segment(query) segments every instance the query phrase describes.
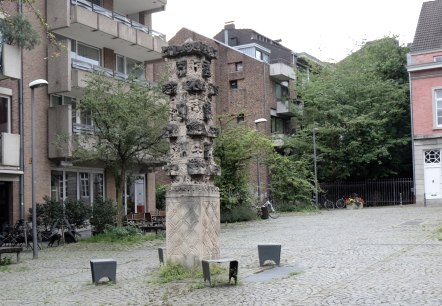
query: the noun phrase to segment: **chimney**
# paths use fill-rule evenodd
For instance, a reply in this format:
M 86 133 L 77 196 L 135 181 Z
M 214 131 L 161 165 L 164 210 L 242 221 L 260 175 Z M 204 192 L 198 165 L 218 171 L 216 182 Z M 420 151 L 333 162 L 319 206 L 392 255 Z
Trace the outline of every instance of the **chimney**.
M 225 24 L 224 29 L 226 30 L 230 30 L 234 29 L 233 30 L 235 29 L 235 25 L 234 21 L 228 21 L 230 22 L 225 22 Z
M 225 22 L 224 29 L 224 43 L 227 45 L 229 45 L 229 39 L 228 30 L 236 29 L 235 28 L 235 26 L 234 21 L 228 21 L 230 22 Z

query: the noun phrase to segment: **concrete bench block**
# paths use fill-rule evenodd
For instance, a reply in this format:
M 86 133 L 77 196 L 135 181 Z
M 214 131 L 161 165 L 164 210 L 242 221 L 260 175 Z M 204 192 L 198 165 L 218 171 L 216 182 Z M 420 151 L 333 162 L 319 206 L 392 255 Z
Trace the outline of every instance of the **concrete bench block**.
M 164 258 L 166 253 L 164 252 L 166 252 L 166 248 L 164 248 L 160 247 L 159 249 L 158 247 L 158 252 L 160 265 L 163 264 L 164 266 Z
M 259 244 L 258 247 L 259 264 L 262 266 L 264 265 L 265 261 L 270 260 L 272 260 L 275 264 L 279 266 L 280 265 L 281 245 L 282 244 Z
M 100 280 L 104 277 L 106 277 L 111 281 L 116 284 L 116 270 L 117 264 L 116 260 L 112 259 L 95 259 L 90 261 L 91 270 L 92 276 L 92 281 L 96 286 Z
M 204 281 L 208 280 L 210 285 L 211 285 L 210 263 L 229 263 L 229 285 L 232 277 L 233 278 L 236 286 L 237 282 L 238 266 L 238 262 L 236 259 L 230 258 L 222 258 L 220 259 L 206 260 L 202 260 L 202 265 Z

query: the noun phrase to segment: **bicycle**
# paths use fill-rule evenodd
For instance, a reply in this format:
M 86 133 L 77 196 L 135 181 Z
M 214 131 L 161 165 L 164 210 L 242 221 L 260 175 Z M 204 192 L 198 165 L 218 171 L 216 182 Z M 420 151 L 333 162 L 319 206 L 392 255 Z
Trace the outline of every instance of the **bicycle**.
M 328 210 L 330 209 L 334 209 L 334 204 L 330 199 L 329 201 L 325 195 L 321 197 L 323 198 L 323 200 L 318 202 L 318 209 L 324 208 Z
M 266 219 L 265 216 L 266 213 L 268 213 L 268 216 L 273 219 L 275 219 L 279 217 L 281 213 L 269 199 L 267 199 L 265 203 L 257 207 L 258 211 L 258 214 L 261 218 Z
M 343 196 L 341 197 L 336 201 L 335 206 L 336 208 L 341 209 L 345 208 L 346 206 L 345 201 L 345 197 Z

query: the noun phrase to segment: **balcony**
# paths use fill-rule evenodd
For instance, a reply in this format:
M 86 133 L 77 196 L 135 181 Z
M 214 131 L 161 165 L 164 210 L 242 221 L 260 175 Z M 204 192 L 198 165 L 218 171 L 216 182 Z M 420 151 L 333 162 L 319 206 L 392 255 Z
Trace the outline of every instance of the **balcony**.
M 279 60 L 272 60 L 270 64 L 270 76 L 276 80 L 280 82 L 283 81 L 295 80 L 296 76 L 294 68 L 290 66 L 290 64 L 281 59 Z
M 0 59 L 1 57 L 0 66 L 0 80 L 9 78 L 16 79 L 21 79 L 21 56 L 20 49 L 16 46 L 9 45 L 5 43 L 0 43 Z
M 1 133 L 0 150 L 1 158 L 0 156 L 1 165 L 0 165 L 3 169 L 3 166 L 9 167 L 13 167 L 18 168 L 20 165 L 20 135 L 18 134 L 5 133 Z
M 302 114 L 302 106 L 297 104 L 294 101 L 288 100 L 284 101 L 277 101 L 277 105 L 276 112 L 277 115 L 291 116 L 295 116 L 297 114 Z
M 123 15 L 91 3 L 85 0 L 74 0 L 68 1 L 52 0 L 48 0 L 47 11 L 47 17 L 49 28 L 52 32 L 68 38 L 80 41 L 95 47 L 112 49 L 116 53 L 129 57 L 141 62 L 161 59 L 161 48 L 167 45 L 166 39 L 164 35 L 146 26 L 132 20 Z M 126 1 L 114 1 L 115 7 L 119 8 L 124 12 L 123 8 L 127 6 L 126 14 L 133 14 L 132 10 L 139 9 L 139 12 L 150 9 L 152 11 L 164 7 L 164 1 L 143 1 L 131 1 L 128 5 Z
M 129 75 L 83 61 L 72 58 L 71 52 L 63 52 L 57 57 L 48 58 L 48 94 L 57 94 L 69 92 L 71 96 L 80 96 L 82 92 L 82 89 L 86 87 L 89 76 L 94 72 L 98 72 L 104 75 L 120 80 L 127 80 Z M 70 40 L 60 41 L 70 49 Z

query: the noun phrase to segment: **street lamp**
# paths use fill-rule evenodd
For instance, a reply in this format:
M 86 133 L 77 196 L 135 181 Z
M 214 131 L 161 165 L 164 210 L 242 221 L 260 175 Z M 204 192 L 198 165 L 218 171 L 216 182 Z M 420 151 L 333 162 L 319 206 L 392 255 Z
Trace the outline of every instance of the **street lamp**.
M 315 204 L 317 208 L 318 206 L 318 188 L 317 171 L 317 167 L 316 148 L 316 131 L 318 130 L 317 128 L 313 128 L 313 148 L 314 166 L 314 172 L 315 190 Z
M 37 229 L 37 220 L 35 194 L 35 180 L 36 182 L 35 175 L 35 100 L 34 89 L 40 87 L 47 86 L 48 82 L 43 79 L 38 79 L 29 83 L 29 86 L 31 89 L 31 144 L 32 142 L 31 149 L 32 171 L 32 227 L 33 259 L 38 259 L 38 252 Z
M 257 171 L 257 180 L 258 190 L 257 188 L 258 196 L 258 201 L 262 200 L 261 199 L 260 179 L 259 162 L 259 156 L 257 155 L 256 163 Z M 255 122 L 256 130 L 258 130 L 258 124 L 260 123 L 267 122 L 267 119 L 263 118 L 259 118 L 254 121 Z

